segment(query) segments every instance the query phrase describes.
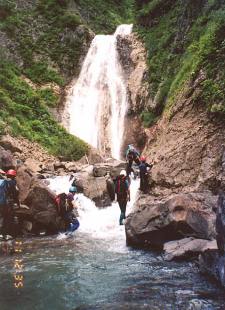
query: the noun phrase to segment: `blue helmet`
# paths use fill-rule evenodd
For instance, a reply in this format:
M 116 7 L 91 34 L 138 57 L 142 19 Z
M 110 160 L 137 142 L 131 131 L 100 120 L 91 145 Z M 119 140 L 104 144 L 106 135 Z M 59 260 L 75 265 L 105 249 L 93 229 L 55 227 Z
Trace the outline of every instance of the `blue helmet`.
M 76 186 L 72 186 L 69 188 L 69 192 L 77 192 L 77 187 Z

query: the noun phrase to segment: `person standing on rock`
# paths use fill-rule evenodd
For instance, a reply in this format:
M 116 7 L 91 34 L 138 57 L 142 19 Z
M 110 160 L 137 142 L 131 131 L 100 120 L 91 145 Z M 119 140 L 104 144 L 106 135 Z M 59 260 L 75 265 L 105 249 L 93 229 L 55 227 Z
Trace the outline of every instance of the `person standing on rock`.
M 6 222 L 7 218 L 6 207 L 7 202 L 6 198 L 7 192 L 7 184 L 5 172 L 1 169 L 0 170 L 0 216 L 2 217 L 1 226 L 0 224 L 1 229 L 1 233 L 3 238 L 5 238 L 6 234 Z
M 12 169 L 11 169 L 6 172 L 6 179 L 1 179 L 0 186 L 1 186 L 0 195 L 0 205 L 1 213 L 3 217 L 2 233 L 3 233 L 4 238 L 6 238 L 7 234 L 11 234 L 15 235 L 15 233 L 13 227 L 14 205 L 15 203 L 20 208 L 20 204 L 18 196 L 19 192 L 17 186 L 16 179 L 16 171 Z
M 148 169 L 150 169 L 154 166 L 152 164 L 148 164 L 146 161 L 146 157 L 142 156 L 141 156 L 140 160 L 141 162 L 139 166 L 140 178 L 140 187 L 139 189 L 145 193 L 147 192 L 148 188 Z
M 115 192 L 117 200 L 118 203 L 121 211 L 119 222 L 120 225 L 123 225 L 123 221 L 126 217 L 126 210 L 127 202 L 130 201 L 130 196 L 129 183 L 126 176 L 126 171 L 124 170 L 123 169 L 120 173 L 119 177 L 118 175 L 115 181 Z
M 18 208 L 20 208 L 19 195 L 19 191 L 17 186 L 16 177 L 16 171 L 12 169 L 11 169 L 6 172 L 7 180 L 7 204 L 12 208 L 13 208 L 15 204 Z

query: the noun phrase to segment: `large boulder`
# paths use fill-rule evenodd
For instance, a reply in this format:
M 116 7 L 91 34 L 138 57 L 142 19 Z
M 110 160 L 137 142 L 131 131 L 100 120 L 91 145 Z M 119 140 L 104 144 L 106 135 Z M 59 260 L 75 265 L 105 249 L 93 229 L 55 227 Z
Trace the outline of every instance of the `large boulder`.
M 58 215 L 55 203 L 55 194 L 49 190 L 46 186 L 39 181 L 35 180 L 33 183 L 25 200 L 25 204 L 29 206 L 32 212 L 34 223 L 34 229 L 36 233 L 43 228 L 47 233 L 55 233 L 60 229 L 61 221 L 60 217 Z
M 113 178 L 120 174 L 120 171 L 126 167 L 126 163 L 118 160 L 110 160 L 112 161 L 96 164 L 93 167 L 93 176 L 96 177 L 102 177 L 107 175 L 108 173 Z
M 9 170 L 7 169 L 15 168 L 16 164 L 15 159 L 13 157 L 12 153 L 10 151 L 6 150 L 2 147 L 0 145 L 0 168 L 4 170 Z
M 31 185 L 34 179 L 33 173 L 28 169 L 24 166 L 18 167 L 16 179 L 18 188 L 19 188 L 19 201 L 23 203 L 26 199 L 29 193 Z
M 8 150 L 14 153 L 15 152 L 21 153 L 22 151 L 22 150 L 17 140 L 9 135 L 4 135 L 6 136 L 2 136 L 0 140 L 0 145 L 6 150 Z
M 215 238 L 215 231 L 214 227 L 215 219 L 215 214 L 212 213 L 212 208 L 217 198 L 211 195 L 209 191 L 202 193 L 190 193 L 173 195 L 166 199 L 161 200 L 145 195 L 139 197 L 134 212 L 129 215 L 126 222 L 126 234 L 127 244 L 141 247 L 145 246 L 161 248 L 162 249 L 164 243 L 170 241 L 192 236 L 192 237 L 204 239 L 211 239 Z
M 225 254 L 225 194 L 224 192 L 220 192 L 217 205 L 216 218 L 216 237 L 218 248 L 221 254 Z
M 218 280 L 223 287 L 225 287 L 225 194 L 222 190 L 219 194 L 216 211 L 216 239 L 218 247 L 218 250 L 209 250 L 202 253 L 199 258 L 199 263 L 201 272 L 206 273 L 212 276 Z
M 218 251 L 219 250 L 206 250 L 205 252 L 200 255 L 199 260 L 200 271 L 205 274 L 209 275 L 213 277 L 220 282 L 220 283 L 225 289 L 225 255 L 221 256 Z
M 92 174 L 92 168 L 91 171 L 82 171 L 75 175 L 75 183 L 77 187 L 79 192 L 83 192 L 85 196 L 86 196 L 94 201 L 98 207 L 105 207 L 111 204 L 111 200 L 110 198 L 107 190 L 106 179 L 105 177 L 94 177 Z
M 184 259 L 196 257 L 202 252 L 203 252 L 208 249 L 217 249 L 216 240 L 210 241 L 203 239 L 197 239 L 190 237 L 189 238 L 185 238 L 180 240 L 172 241 L 170 241 L 164 244 L 164 248 L 163 249 L 165 253 L 164 254 L 164 259 L 168 261 Z

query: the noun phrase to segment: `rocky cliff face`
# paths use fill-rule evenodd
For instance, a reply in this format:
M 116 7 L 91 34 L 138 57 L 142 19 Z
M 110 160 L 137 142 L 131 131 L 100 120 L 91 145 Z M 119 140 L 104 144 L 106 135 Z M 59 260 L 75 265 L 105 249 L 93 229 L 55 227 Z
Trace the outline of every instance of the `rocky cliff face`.
M 149 85 L 147 79 L 146 80 L 148 70 L 146 60 L 147 62 L 147 52 L 142 42 L 138 37 L 136 33 L 132 33 L 131 35 L 124 37 L 117 36 L 117 48 L 120 62 L 122 66 L 124 73 L 124 77 L 126 81 L 127 85 L 128 101 L 128 109 L 127 114 L 125 118 L 125 122 L 124 143 L 122 149 L 125 150 L 128 144 L 135 144 L 141 151 L 144 146 L 146 141 L 146 137 L 144 129 L 140 117 L 140 113 L 148 107 L 150 103 L 149 94 Z
M 224 162 L 224 136 L 225 132 L 224 117 L 221 113 L 222 109 L 212 114 L 211 104 L 220 100 L 220 107 L 224 104 L 224 96 L 221 100 L 218 95 L 212 99 L 212 94 L 207 88 L 211 82 L 212 74 L 215 70 L 215 64 L 212 60 L 214 54 L 205 46 L 198 55 L 197 66 L 195 67 L 196 54 L 189 55 L 192 63 L 187 65 L 185 56 L 179 64 L 179 60 L 191 42 L 200 47 L 203 35 L 209 47 L 212 43 L 211 37 L 206 37 L 207 31 L 199 26 L 200 16 L 208 22 L 212 16 L 210 10 L 221 10 L 221 3 L 216 3 L 212 6 L 206 1 L 154 1 L 138 1 L 140 8 L 144 8 L 140 13 L 138 21 L 148 50 L 147 62 L 149 66 L 145 71 L 148 77 L 143 76 L 141 84 L 146 87 L 146 97 L 142 91 L 144 99 L 141 103 L 136 95 L 139 90 L 137 85 L 130 91 L 135 93 L 130 97 L 140 104 L 140 111 L 146 110 L 161 116 L 153 126 L 145 129 L 146 140 L 143 154 L 147 156 L 147 161 L 154 164 L 151 173 L 151 185 L 147 194 L 139 193 L 134 211 L 128 217 L 126 223 L 127 244 L 150 248 L 155 247 L 170 251 L 169 258 L 188 254 L 195 252 L 195 256 L 202 251 L 194 238 L 215 239 L 215 215 L 213 211 L 216 207 L 219 189 L 224 188 L 225 177 Z M 203 256 L 205 263 L 214 268 L 214 272 L 218 266 L 218 254 L 214 240 L 212 244 L 213 250 L 209 256 Z M 219 272 L 215 277 L 220 278 L 224 267 L 224 257 L 219 259 Z M 215 36 L 214 46 L 219 46 L 220 40 L 216 31 Z M 139 107 L 131 104 L 133 114 L 137 112 Z M 217 23 L 217 29 L 223 28 L 224 20 Z M 130 77 L 132 72 L 127 69 L 126 76 Z M 169 247 L 179 248 L 177 253 Z M 128 65 L 135 72 L 132 62 Z M 197 34 L 197 38 L 192 37 L 193 31 Z M 172 245 L 165 242 L 174 240 Z M 127 54 L 132 55 L 128 47 Z M 217 63 L 222 64 L 218 56 Z M 219 81 L 215 76 L 215 84 Z M 220 46 L 217 53 L 221 53 Z M 211 258 L 215 253 L 215 260 Z M 199 7 L 198 13 L 194 10 Z M 224 279 L 219 280 L 224 283 Z
M 173 109 L 170 117 L 165 116 L 155 125 L 153 129 L 147 130 L 148 141 L 145 147 L 144 153 L 148 156 L 149 160 L 156 161 L 152 171 L 152 176 L 155 183 L 155 188 L 161 187 L 167 191 L 178 192 L 180 191 L 206 189 L 216 193 L 222 181 L 224 183 L 224 170 L 223 166 L 224 156 L 224 140 L 225 128 L 224 123 L 217 119 L 210 118 L 204 106 L 193 101 L 193 99 L 198 90 L 195 86 L 190 86 L 189 90 L 194 92 L 189 98 L 187 93 L 182 95 Z

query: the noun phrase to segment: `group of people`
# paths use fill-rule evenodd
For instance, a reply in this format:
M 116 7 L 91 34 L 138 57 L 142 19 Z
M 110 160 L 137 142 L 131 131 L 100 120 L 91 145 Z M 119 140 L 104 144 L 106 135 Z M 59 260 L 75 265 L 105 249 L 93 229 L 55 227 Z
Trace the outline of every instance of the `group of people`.
M 17 187 L 16 178 L 16 172 L 14 169 L 10 169 L 6 172 L 1 169 L 0 170 L 0 214 L 2 218 L 3 221 L 1 227 L 2 227 L 0 233 L 3 239 L 7 240 L 9 237 L 9 235 L 15 236 L 16 232 L 15 227 L 15 225 L 13 225 L 14 219 L 14 212 L 15 208 L 20 208 L 19 196 L 19 192 Z
M 132 166 L 134 161 L 138 165 L 140 177 L 140 190 L 144 192 L 148 191 L 148 170 L 154 165 L 146 163 L 146 159 L 144 156 L 140 156 L 139 152 L 131 145 L 129 145 L 126 154 L 126 160 L 127 162 L 126 169 L 121 170 L 120 174 L 114 180 L 114 184 L 115 194 L 121 211 L 119 220 L 119 224 L 122 225 L 124 220 L 126 217 L 126 210 L 127 202 L 130 201 L 130 176 L 133 171 L 135 176 L 135 172 Z M 16 180 L 16 170 L 11 169 L 6 172 L 0 169 L 0 214 L 3 220 L 0 233 L 5 240 L 8 235 L 14 235 L 13 227 L 14 215 L 15 208 L 20 208 L 19 195 Z M 59 215 L 63 219 L 64 225 L 64 232 L 70 233 L 78 229 L 80 224 L 77 218 L 78 214 L 75 202 L 75 194 L 77 193 L 77 189 L 73 181 L 68 194 L 62 193 L 56 196 L 55 201 L 56 208 Z
M 20 208 L 19 195 L 19 191 L 17 186 L 16 177 L 17 174 L 15 169 L 10 169 L 6 172 L 0 169 L 0 217 L 2 222 L 0 224 L 0 239 L 7 240 L 18 235 L 18 220 L 14 213 L 16 209 Z M 55 200 L 55 204 L 58 214 L 63 220 L 64 225 L 63 229 L 65 233 L 70 233 L 76 230 L 80 226 L 79 222 L 77 218 L 77 211 L 76 206 L 74 202 L 74 197 L 77 191 L 76 186 L 71 186 L 68 194 L 63 193 L 56 196 Z
M 152 168 L 153 165 L 146 162 L 146 157 L 140 155 L 140 153 L 135 149 L 133 145 L 129 144 L 126 153 L 126 162 L 127 160 L 126 170 L 121 170 L 120 175 L 116 177 L 114 181 L 115 185 L 115 193 L 117 197 L 117 201 L 119 205 L 121 213 L 120 212 L 119 224 L 122 225 L 126 217 L 126 210 L 127 202 L 130 201 L 130 176 L 132 172 L 135 176 L 135 172 L 132 166 L 134 161 L 139 168 L 140 181 L 140 185 L 139 189 L 145 193 L 147 192 L 148 188 L 148 170 Z

